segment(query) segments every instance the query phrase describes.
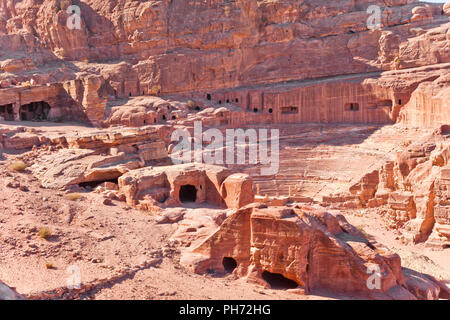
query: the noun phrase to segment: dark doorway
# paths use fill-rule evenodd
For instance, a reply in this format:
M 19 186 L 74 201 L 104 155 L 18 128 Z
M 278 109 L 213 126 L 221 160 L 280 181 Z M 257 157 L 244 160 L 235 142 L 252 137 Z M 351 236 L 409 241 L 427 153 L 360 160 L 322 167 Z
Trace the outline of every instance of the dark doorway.
M 232 273 L 237 266 L 237 264 L 236 260 L 230 257 L 224 257 L 222 262 L 224 269 L 226 273 Z
M 359 111 L 359 103 L 346 103 L 344 107 L 346 111 Z M 392 104 L 392 101 L 391 102 Z
M 179 198 L 182 203 L 196 202 L 197 190 L 194 186 L 190 185 L 184 185 L 180 187 Z
M 13 121 L 14 119 L 13 106 L 12 104 L 9 104 L 5 105 L 1 105 L 0 108 L 0 117 L 1 117 L 6 121 Z
M 207 100 L 211 100 L 211 94 L 207 94 Z
M 47 120 L 50 110 L 50 106 L 47 102 L 43 101 L 38 101 L 40 102 L 32 102 L 28 104 L 22 105 L 19 110 L 20 118 L 23 121 L 30 121 Z
M 292 106 L 290 107 L 282 107 L 281 109 L 281 113 L 284 114 L 298 114 L 299 112 L 299 111 L 298 107 Z
M 266 271 L 265 270 L 262 274 L 262 278 L 270 285 L 272 289 L 278 290 L 293 289 L 299 286 L 298 285 L 298 284 L 294 281 L 287 278 L 282 275 L 277 273 L 273 273 Z
M 79 183 L 79 185 L 80 187 L 93 189 L 102 184 L 102 183 L 109 182 L 116 184 L 118 184 L 118 178 L 113 178 L 115 179 L 102 180 L 85 182 Z

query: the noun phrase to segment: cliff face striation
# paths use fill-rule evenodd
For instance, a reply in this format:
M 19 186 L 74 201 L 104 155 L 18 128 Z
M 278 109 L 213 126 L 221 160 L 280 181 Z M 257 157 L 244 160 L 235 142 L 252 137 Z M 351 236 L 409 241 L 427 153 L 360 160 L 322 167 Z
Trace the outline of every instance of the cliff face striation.
M 387 1 L 265 1 L 104 1 L 12 1 L 0 2 L 0 89 L 1 105 L 12 105 L 14 118 L 21 119 L 21 106 L 43 100 L 51 106 L 50 117 L 81 119 L 99 126 L 108 114 L 108 105 L 120 103 L 115 101 L 133 96 L 179 94 L 183 97 L 203 99 L 211 106 L 228 103 L 243 109 L 268 114 L 262 121 L 289 122 L 351 122 L 392 123 L 400 120 L 398 114 L 403 109 L 401 121 L 416 125 L 442 124 L 441 116 L 446 117 L 448 94 L 448 66 L 450 62 L 448 6 L 423 4 L 409 0 Z M 388 76 L 378 81 L 381 70 L 410 70 L 402 73 L 404 80 L 399 81 Z M 379 6 L 379 28 L 372 28 L 373 14 L 370 7 Z M 27 97 L 32 89 L 45 95 L 34 102 Z M 54 90 L 31 88 L 52 83 Z M 430 70 L 414 68 L 433 66 Z M 370 84 L 364 80 L 376 78 Z

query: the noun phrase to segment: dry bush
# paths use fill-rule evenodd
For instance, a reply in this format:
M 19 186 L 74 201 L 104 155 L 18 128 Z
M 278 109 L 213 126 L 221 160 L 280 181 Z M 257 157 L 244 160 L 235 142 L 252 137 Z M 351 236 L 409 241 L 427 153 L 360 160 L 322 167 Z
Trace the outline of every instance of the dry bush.
M 190 99 L 187 103 L 187 107 L 190 109 L 193 109 L 195 106 L 195 102 L 191 100 Z
M 10 169 L 17 172 L 21 172 L 25 170 L 27 168 L 27 164 L 22 161 L 15 161 L 10 165 Z
M 46 227 L 43 227 L 39 229 L 39 236 L 43 239 L 47 239 L 51 237 L 52 235 L 52 233 L 50 229 Z
M 66 198 L 71 201 L 75 201 L 79 200 L 83 198 L 83 195 L 79 193 L 71 193 L 66 195 Z

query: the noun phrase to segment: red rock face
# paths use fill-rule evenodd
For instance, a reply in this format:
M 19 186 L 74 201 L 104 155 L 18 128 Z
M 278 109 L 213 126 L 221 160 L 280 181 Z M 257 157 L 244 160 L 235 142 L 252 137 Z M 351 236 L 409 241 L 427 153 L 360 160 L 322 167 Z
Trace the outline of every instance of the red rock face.
M 399 256 L 370 241 L 342 216 L 313 207 L 300 207 L 297 203 L 313 203 L 346 210 L 372 210 L 383 215 L 402 241 L 444 249 L 450 245 L 450 102 L 450 4 L 426 4 L 403 0 L 387 1 L 381 9 L 379 28 L 369 27 L 367 7 L 383 3 L 375 0 L 353 1 L 306 0 L 237 1 L 133 0 L 81 0 L 0 0 L 0 159 L 12 160 L 18 153 L 42 187 L 104 194 L 101 204 L 113 207 L 113 200 L 155 214 L 160 224 L 181 223 L 173 236 L 189 248 L 181 262 L 195 272 L 228 271 L 269 288 L 289 279 L 298 294 L 323 290 L 372 298 L 421 299 L 448 298 L 448 290 L 433 278 L 409 270 L 403 273 Z M 169 156 L 175 148 L 170 134 L 177 128 L 192 132 L 196 121 L 201 121 L 204 128 L 238 128 L 272 127 L 281 131 L 280 171 L 269 178 L 255 173 L 261 164 L 221 167 L 198 164 L 170 165 Z M 375 289 L 368 285 L 374 267 L 382 273 Z M 8 121 L 53 121 L 52 125 L 40 123 L 22 127 Z M 12 180 L 4 188 L 28 189 Z M 68 121 L 83 122 L 64 133 Z M 259 183 L 255 196 L 252 181 Z
M 263 112 L 265 116 L 258 116 L 252 121 L 277 122 L 345 122 L 390 123 L 398 121 L 413 125 L 432 126 L 448 121 L 448 84 L 448 65 L 450 58 L 447 44 L 448 30 L 447 7 L 436 5 L 417 6 L 406 0 L 397 1 L 388 8 L 381 8 L 381 30 L 369 30 L 367 7 L 375 2 L 331 4 L 327 1 L 278 1 L 264 2 L 244 1 L 228 3 L 212 2 L 202 3 L 179 1 L 114 2 L 84 1 L 78 3 L 80 28 L 71 30 L 66 23 L 75 16 L 67 11 L 69 1 L 20 2 L 13 0 L 0 4 L 0 66 L 5 73 L 0 76 L 0 88 L 20 87 L 0 91 L 0 102 L 14 105 L 14 114 L 18 119 L 20 106 L 24 104 L 20 97 L 28 85 L 58 84 L 59 90 L 45 94 L 45 88 L 34 88 L 52 108 L 51 118 L 78 119 L 102 126 L 107 106 L 125 104 L 117 100 L 132 96 L 178 94 L 189 97 L 211 97 L 210 106 L 232 103 L 245 110 Z M 428 69 L 405 72 L 405 82 L 389 76 L 384 80 L 368 84 L 363 80 L 380 77 L 379 71 L 417 68 L 432 65 L 441 73 Z M 158 122 L 166 120 L 147 113 L 138 117 Z M 299 82 L 319 78 L 326 81 Z M 117 122 L 117 115 L 105 124 Z M 133 126 L 141 120 L 131 120 Z M 349 78 L 341 76 L 356 75 Z
M 423 297 L 410 293 L 418 287 L 411 280 L 409 289 L 405 286 L 406 280 L 401 270 L 400 257 L 379 244 L 371 242 L 359 231 L 347 222 L 342 215 L 335 216 L 329 213 L 315 209 L 278 207 L 260 208 L 250 206 L 237 211 L 224 222 L 218 230 L 196 247 L 184 254 L 181 263 L 195 272 L 202 273 L 211 270 L 222 272 L 227 267 L 225 261 L 231 258 L 236 262 L 235 275 L 247 276 L 248 281 L 262 284 L 270 287 L 275 285 L 264 278 L 266 273 L 278 274 L 295 282 L 298 292 L 310 293 L 322 289 L 340 293 L 353 294 L 374 298 L 413 299 Z M 372 268 L 376 268 L 381 272 L 378 284 L 371 282 Z M 439 296 L 439 282 L 431 280 L 429 288 L 436 291 L 433 297 Z

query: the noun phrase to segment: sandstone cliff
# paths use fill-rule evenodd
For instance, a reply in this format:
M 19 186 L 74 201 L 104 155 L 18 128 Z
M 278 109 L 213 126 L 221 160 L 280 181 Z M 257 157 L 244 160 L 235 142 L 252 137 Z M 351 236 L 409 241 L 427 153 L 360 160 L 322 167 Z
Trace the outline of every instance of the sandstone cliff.
M 312 1 L 186 1 L 101 1 L 29 0 L 20 2 L 15 0 L 0 2 L 0 77 L 1 87 L 17 86 L 32 80 L 35 84 L 62 83 L 66 91 L 60 94 L 58 103 L 50 103 L 57 108 L 62 101 L 83 112 L 73 112 L 72 118 L 84 119 L 100 126 L 107 101 L 141 95 L 188 94 L 196 91 L 203 96 L 213 94 L 212 100 L 219 103 L 221 93 L 215 91 L 259 85 L 354 74 L 364 74 L 386 70 L 403 69 L 450 63 L 449 40 L 448 6 L 423 4 L 408 0 L 388 1 Z M 379 97 L 365 106 L 351 94 L 339 93 L 347 99 L 344 103 L 360 103 L 361 109 L 372 108 L 386 100 L 399 101 L 398 95 L 404 95 L 403 103 L 391 103 L 390 108 L 399 109 L 411 96 L 411 91 L 395 90 L 384 97 Z M 449 93 L 440 93 L 442 86 L 448 86 L 448 79 L 440 82 L 441 89 L 420 87 L 413 100 L 425 95 L 439 107 L 436 116 L 445 115 L 448 107 L 445 102 Z M 265 111 L 278 106 L 258 93 L 248 100 L 238 99 L 238 105 L 244 109 Z M 383 119 L 380 114 L 363 118 L 352 113 L 337 121 L 364 122 L 388 122 L 397 120 L 398 109 L 394 115 Z M 427 119 L 418 121 L 413 120 L 430 110 L 428 104 L 416 105 L 404 117 L 406 121 L 430 125 L 435 123 Z M 380 28 L 373 31 L 367 24 L 369 16 L 367 10 L 370 5 L 377 5 L 381 7 Z M 292 99 L 293 95 L 278 94 L 287 101 L 280 108 L 296 104 L 299 109 L 308 104 L 307 100 Z M 69 29 L 67 20 L 78 18 L 78 11 L 67 11 L 71 4 L 79 8 L 80 29 Z M 303 121 L 328 122 L 334 116 L 326 114 L 307 118 Z M 351 85 L 335 90 L 356 92 L 361 90 Z M 1 101 L 9 91 L 0 90 Z M 16 99 L 7 103 L 22 104 Z M 377 113 L 385 113 L 382 107 Z M 51 94 L 46 101 L 55 97 Z

